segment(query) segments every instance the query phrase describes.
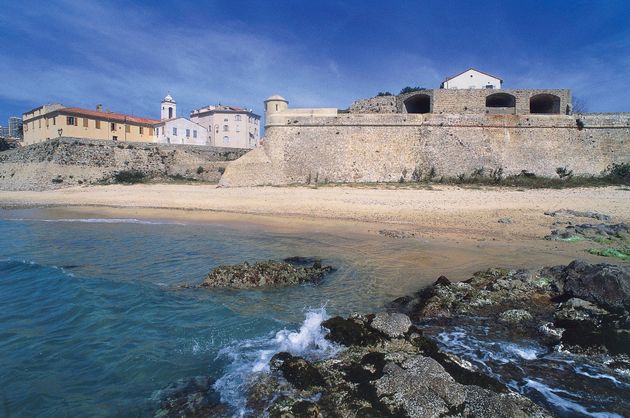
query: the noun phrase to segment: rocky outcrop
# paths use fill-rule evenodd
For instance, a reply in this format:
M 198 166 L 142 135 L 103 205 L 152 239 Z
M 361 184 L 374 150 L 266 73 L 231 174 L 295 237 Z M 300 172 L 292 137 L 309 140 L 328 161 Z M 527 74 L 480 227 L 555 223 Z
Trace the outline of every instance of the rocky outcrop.
M 502 416 L 541 417 L 550 415 L 528 399 L 509 391 L 503 385 L 455 357 L 443 353 L 415 327 L 405 315 L 382 312 L 375 315 L 331 318 L 322 324 L 331 331 L 327 338 L 348 348 L 333 359 L 313 362 L 285 353 L 276 354 L 270 363 L 276 376 L 256 382 L 251 389 L 256 402 L 250 402 L 250 408 L 260 404 L 260 393 L 269 394 L 266 410 L 270 417 L 336 416 L 345 417 L 450 417 L 469 416 L 498 417 Z M 253 410 L 253 415 L 262 414 L 264 410 Z M 289 385 L 282 385 L 285 380 Z
M 237 159 L 249 150 L 186 145 L 174 145 L 147 143 L 90 140 L 71 138 L 59 138 L 0 153 L 0 190 L 41 190 L 62 188 L 81 185 L 115 183 L 130 178 L 134 181 L 149 181 L 153 179 L 163 181 L 179 180 L 217 182 L 229 161 Z
M 500 323 L 513 326 L 513 330 L 551 345 L 562 343 L 565 349 L 580 353 L 591 353 L 630 354 L 630 266 L 620 266 L 609 264 L 591 264 L 581 261 L 574 261 L 568 265 L 542 269 L 536 272 L 495 269 L 475 273 L 471 279 L 458 283 L 450 283 L 444 278 L 440 278 L 435 284 L 412 295 L 397 299 L 388 305 L 390 311 L 407 313 L 415 322 L 438 317 L 483 316 L 495 317 Z
M 592 211 L 579 211 L 568 209 L 561 209 L 561 210 L 545 212 L 545 215 L 556 217 L 576 217 L 591 218 L 596 219 L 600 221 L 610 221 L 611 217 L 608 215 Z
M 332 266 L 323 266 L 319 260 L 313 260 L 310 266 L 304 265 L 308 259 L 296 258 L 291 258 L 281 262 L 271 260 L 250 264 L 246 262 L 241 264 L 219 266 L 209 273 L 200 286 L 208 288 L 236 288 L 243 289 L 250 288 L 287 286 L 305 283 L 318 283 L 329 273 L 333 271 Z
M 577 260 L 564 267 L 553 268 L 546 271 L 553 276 L 554 282 L 566 298 L 580 298 L 613 311 L 630 311 L 630 266 L 621 266 L 606 264 L 591 264 Z

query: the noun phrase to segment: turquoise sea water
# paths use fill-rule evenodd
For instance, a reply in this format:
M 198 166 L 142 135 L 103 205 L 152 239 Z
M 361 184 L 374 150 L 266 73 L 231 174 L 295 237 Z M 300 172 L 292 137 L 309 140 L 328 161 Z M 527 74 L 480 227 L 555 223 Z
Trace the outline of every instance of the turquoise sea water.
M 177 222 L 67 215 L 44 209 L 0 211 L 0 416 L 23 417 L 124 417 L 151 416 L 160 390 L 179 380 L 211 375 L 223 399 L 238 408 L 243 404 L 241 384 L 251 372 L 264 367 L 273 353 L 283 349 L 299 354 L 326 356 L 336 351 L 323 340 L 319 324 L 324 316 L 379 311 L 385 302 L 424 287 L 444 272 L 452 279 L 462 279 L 477 269 L 507 265 L 524 251 L 508 248 L 444 248 L 421 239 L 399 240 L 348 234 L 347 229 L 281 233 L 268 227 L 222 223 Z M 498 335 L 488 335 L 488 330 L 475 323 L 469 327 L 432 330 L 445 350 L 461 355 L 522 393 L 532 397 L 561 416 L 623 416 L 629 409 L 630 381 L 626 375 L 611 374 L 572 356 L 565 357 Z M 270 259 L 281 259 L 292 256 L 315 256 L 338 269 L 320 284 L 269 290 L 239 290 L 176 289 L 178 283 L 200 283 L 208 272 L 218 265 Z M 547 255 L 532 249 L 524 253 L 531 264 L 540 266 Z
M 265 338 L 283 329 L 297 329 L 304 319 L 307 309 L 325 306 L 328 313 L 339 314 L 373 310 L 405 291 L 392 278 L 409 281 L 408 268 L 402 268 L 398 247 L 410 243 L 364 244 L 350 238 L 325 234 L 284 234 L 249 228 L 245 230 L 222 224 L 194 224 L 126 219 L 48 218 L 43 210 L 3 211 L 0 221 L 1 244 L 0 269 L 0 412 L 16 417 L 134 416 L 147 414 L 153 407 L 151 395 L 175 380 L 200 375 L 222 376 L 232 360 L 226 355 L 218 356 L 220 350 L 250 339 Z M 228 290 L 177 290 L 173 287 L 181 282 L 197 283 L 218 264 L 284 258 L 290 256 L 317 256 L 339 269 L 318 286 L 309 285 L 275 290 L 232 291 Z

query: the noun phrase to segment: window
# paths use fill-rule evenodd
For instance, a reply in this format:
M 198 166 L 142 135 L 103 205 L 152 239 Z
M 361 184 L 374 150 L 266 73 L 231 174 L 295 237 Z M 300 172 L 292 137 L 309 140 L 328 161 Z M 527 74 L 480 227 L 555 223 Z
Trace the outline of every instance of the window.
M 153 136 L 153 128 L 149 128 L 149 136 Z
M 156 129 L 156 135 L 159 136 L 159 127 L 154 129 Z
M 115 123 L 111 123 L 110 126 L 110 130 L 112 131 L 116 131 L 116 125 Z
M 56 117 L 54 117 L 52 118 L 53 124 L 54 125 L 56 125 Z
M 126 133 L 130 133 L 131 132 L 130 125 L 125 125 L 125 131 Z
M 193 130 L 193 138 L 197 138 L 197 130 Z
M 95 127 L 96 129 L 100 129 L 101 127 L 101 122 L 98 120 L 96 120 L 95 123 Z
M 87 128 L 88 126 L 88 120 L 87 118 L 83 118 L 83 127 Z
M 215 131 L 218 135 L 219 131 L 219 125 L 216 125 L 215 127 Z
M 228 125 L 224 125 L 223 128 L 223 132 L 228 132 L 229 130 L 229 129 Z
M 112 140 L 115 141 L 119 140 L 118 139 L 118 137 L 116 136 L 112 136 Z
M 190 129 L 186 129 L 186 137 L 189 138 L 190 138 Z
M 174 127 L 173 126 L 172 131 L 173 136 L 177 136 L 177 129 L 178 128 Z
M 76 118 L 72 116 L 68 116 L 66 119 L 67 125 L 70 126 L 74 126 L 76 123 Z
M 241 115 L 236 115 L 235 118 L 236 121 L 241 121 Z
M 224 118 L 224 122 L 228 122 L 228 118 Z
M 224 136 L 223 138 L 223 142 L 226 144 L 230 143 L 229 142 L 229 138 L 228 136 Z
M 240 132 L 240 126 L 238 125 L 236 125 L 236 132 Z
M 49 126 L 49 121 L 47 117 L 46 119 L 46 128 L 50 127 Z
M 139 127 L 139 134 L 142 135 L 143 135 L 144 131 L 143 127 Z

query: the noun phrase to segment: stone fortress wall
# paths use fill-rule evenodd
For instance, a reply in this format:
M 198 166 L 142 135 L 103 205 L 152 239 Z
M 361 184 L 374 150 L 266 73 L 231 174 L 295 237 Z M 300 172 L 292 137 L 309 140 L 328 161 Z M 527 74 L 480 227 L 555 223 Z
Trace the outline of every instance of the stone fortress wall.
M 234 160 L 245 154 L 249 150 L 188 145 L 174 145 L 134 142 L 123 143 L 115 141 L 95 140 L 61 137 L 0 153 L 0 190 L 48 190 L 83 185 L 109 183 L 116 173 L 127 171 L 138 171 L 150 178 L 183 179 L 198 181 L 217 182 L 229 161 Z
M 261 147 L 230 163 L 220 181 L 223 186 L 277 185 L 313 182 L 378 182 L 411 181 L 414 174 L 424 176 L 433 170 L 437 177 L 455 177 L 462 174 L 468 175 L 482 167 L 487 172 L 501 168 L 505 175 L 517 174 L 525 170 L 540 176 L 557 177 L 556 168 L 565 167 L 578 175 L 598 175 L 613 163 L 630 162 L 630 113 L 592 114 L 573 114 L 570 107 L 571 95 L 569 90 L 453 90 L 442 89 L 415 92 L 399 96 L 382 96 L 355 102 L 346 112 L 340 113 L 333 109 L 291 109 L 283 98 L 275 95 L 266 102 L 266 137 Z M 424 96 L 429 96 L 428 110 Z M 425 102 L 417 104 L 418 97 Z M 539 98 L 545 99 L 540 103 L 535 102 Z

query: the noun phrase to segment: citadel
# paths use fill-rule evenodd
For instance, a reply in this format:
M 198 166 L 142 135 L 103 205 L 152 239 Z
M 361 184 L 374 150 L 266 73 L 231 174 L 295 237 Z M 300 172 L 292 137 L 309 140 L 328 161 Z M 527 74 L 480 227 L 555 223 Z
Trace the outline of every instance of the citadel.
M 574 113 L 571 104 L 571 91 L 564 89 L 502 89 L 502 79 L 471 68 L 444 81 L 439 89 L 424 89 L 397 95 L 384 95 L 356 101 L 346 110 L 331 108 L 291 108 L 287 100 L 275 94 L 265 101 L 265 137 L 261 146 L 229 164 L 219 183 L 223 186 L 275 185 L 313 182 L 381 182 L 410 181 L 415 178 L 430 176 L 452 177 L 499 170 L 507 175 L 523 173 L 554 177 L 558 168 L 564 168 L 580 175 L 599 175 L 612 164 L 630 161 L 630 113 Z

